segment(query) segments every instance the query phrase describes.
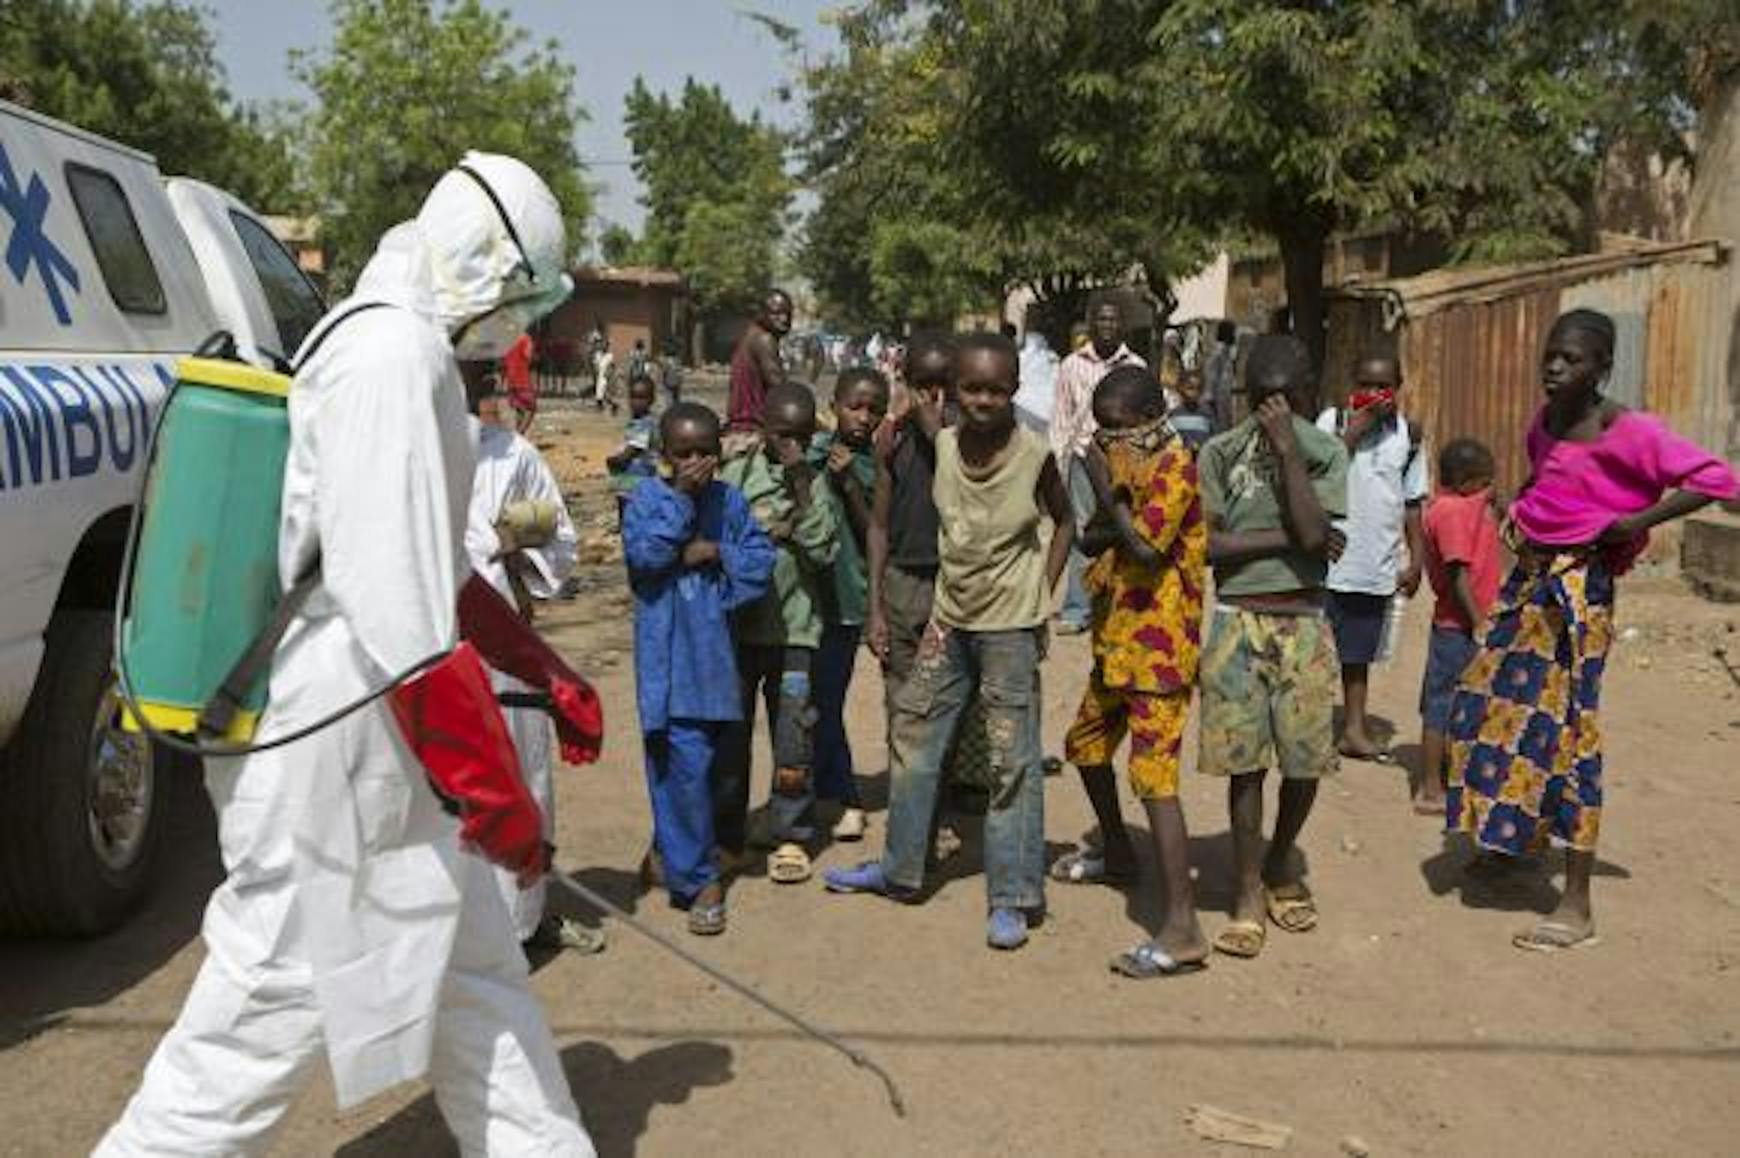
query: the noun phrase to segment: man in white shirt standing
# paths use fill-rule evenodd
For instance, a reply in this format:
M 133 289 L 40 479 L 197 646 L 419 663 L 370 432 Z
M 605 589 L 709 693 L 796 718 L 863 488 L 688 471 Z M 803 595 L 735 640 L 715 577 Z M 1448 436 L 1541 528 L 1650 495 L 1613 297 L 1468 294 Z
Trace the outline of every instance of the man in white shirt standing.
M 1124 345 L 1124 321 L 1117 302 L 1107 299 L 1094 304 L 1089 313 L 1090 340 L 1063 359 L 1058 372 L 1049 439 L 1059 469 L 1065 472 L 1077 527 L 1084 526 L 1094 513 L 1096 502 L 1083 460 L 1097 426 L 1093 416 L 1092 400 L 1095 387 L 1110 370 L 1123 364 L 1145 367 L 1147 362 Z M 1077 634 L 1088 629 L 1092 608 L 1081 578 L 1087 560 L 1079 550 L 1072 551 L 1064 604 L 1058 617 L 1060 634 Z
M 1368 667 L 1378 657 L 1388 608 L 1397 592 L 1410 599 L 1419 587 L 1423 560 L 1422 505 L 1428 494 L 1426 457 L 1421 451 L 1419 434 L 1398 410 L 1397 398 L 1402 381 L 1398 362 L 1391 356 L 1367 356 L 1360 361 L 1346 408 L 1328 408 L 1318 418 L 1317 427 L 1342 439 L 1348 451 L 1347 516 L 1335 525 L 1346 542 L 1328 572 L 1329 614 L 1340 658 L 1344 696 L 1344 721 L 1337 749 L 1344 757 L 1390 763 L 1392 756 L 1371 737 L 1367 721 Z

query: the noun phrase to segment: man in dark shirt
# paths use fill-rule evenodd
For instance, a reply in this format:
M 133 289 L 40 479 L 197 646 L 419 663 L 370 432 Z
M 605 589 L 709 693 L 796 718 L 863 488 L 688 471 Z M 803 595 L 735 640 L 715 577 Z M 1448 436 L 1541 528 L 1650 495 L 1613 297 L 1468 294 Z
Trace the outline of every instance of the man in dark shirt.
M 727 416 L 727 433 L 757 432 L 762 428 L 766 391 L 788 380 L 780 352 L 780 342 L 790 330 L 792 322 L 791 298 L 782 290 L 774 289 L 765 294 L 760 312 L 747 328 L 735 348 L 730 365 Z

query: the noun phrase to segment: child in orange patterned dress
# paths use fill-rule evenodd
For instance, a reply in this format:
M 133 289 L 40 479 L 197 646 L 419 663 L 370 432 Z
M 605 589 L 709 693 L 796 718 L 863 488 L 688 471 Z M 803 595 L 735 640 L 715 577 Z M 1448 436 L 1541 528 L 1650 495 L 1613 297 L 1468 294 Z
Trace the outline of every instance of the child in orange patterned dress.
M 1081 549 L 1094 560 L 1084 578 L 1092 598 L 1094 668 L 1065 746 L 1098 818 L 1101 841 L 1065 855 L 1052 866 L 1053 879 L 1066 883 L 1122 883 L 1136 876 L 1135 850 L 1120 810 L 1112 759 L 1127 732 L 1130 738 L 1129 781 L 1146 812 L 1160 874 L 1154 888 L 1166 911 L 1156 937 L 1114 957 L 1111 968 L 1129 978 L 1148 979 L 1201 969 L 1210 951 L 1196 917 L 1189 871 L 1187 830 L 1179 796 L 1180 751 L 1197 670 L 1207 538 L 1198 493 L 1194 454 L 1165 418 L 1165 399 L 1159 383 L 1145 367 L 1121 366 L 1108 373 L 1095 389 L 1092 408 L 1099 427 L 1084 459 L 1098 509 L 1084 532 Z

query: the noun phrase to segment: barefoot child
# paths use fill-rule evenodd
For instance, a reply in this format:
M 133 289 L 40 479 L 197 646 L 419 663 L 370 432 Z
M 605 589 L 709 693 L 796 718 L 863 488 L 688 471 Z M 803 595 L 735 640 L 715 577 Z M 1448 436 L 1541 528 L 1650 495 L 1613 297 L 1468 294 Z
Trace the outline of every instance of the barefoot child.
M 1502 549 L 1493 500 L 1494 459 L 1489 449 L 1474 439 L 1460 438 L 1447 445 L 1439 456 L 1439 487 L 1426 509 L 1423 524 L 1425 565 L 1435 597 L 1430 642 L 1421 688 L 1422 742 L 1421 780 L 1414 807 L 1417 814 L 1444 816 L 1445 729 L 1458 679 L 1478 649 L 1476 634 L 1496 598 L 1502 574 Z
M 713 479 L 720 452 L 720 424 L 714 413 L 695 403 L 679 403 L 666 410 L 661 421 L 663 456 L 671 477 L 647 479 L 628 499 L 624 519 L 624 548 L 635 605 L 634 641 L 637 701 L 646 754 L 646 773 L 654 820 L 654 837 L 672 904 L 689 910 L 688 927 L 697 936 L 722 933 L 726 924 L 725 894 L 713 858 L 715 839 L 710 770 L 723 727 L 742 718 L 729 614 L 764 595 L 774 570 L 775 550 L 737 489 Z
M 1525 439 L 1533 475 L 1509 511 L 1518 559 L 1486 623 L 1481 648 L 1463 674 L 1452 702 L 1448 729 L 1451 763 L 1446 822 L 1451 829 L 1471 833 L 1483 851 L 1510 857 L 1541 851 L 1550 841 L 1566 848 L 1566 887 L 1554 913 L 1512 939 L 1519 949 L 1548 952 L 1595 944 L 1590 885 L 1603 802 L 1603 759 L 1597 709 L 1612 629 L 1615 579 L 1637 558 L 1654 526 L 1740 494 L 1740 482 L 1730 466 L 1670 431 L 1658 418 L 1628 409 L 1601 394 L 1614 360 L 1615 326 L 1606 314 L 1577 309 L 1560 317 L 1549 334 L 1541 366 L 1546 399 Z
M 1318 910 L 1291 854 L 1313 804 L 1319 779 L 1337 767 L 1331 717 L 1337 682 L 1337 658 L 1323 609 L 1331 519 L 1344 513 L 1347 455 L 1341 441 L 1298 416 L 1312 388 L 1309 354 L 1292 336 L 1264 335 L 1255 340 L 1247 360 L 1245 380 L 1252 416 L 1205 444 L 1199 462 L 1199 479 L 1209 530 L 1208 553 L 1214 571 L 1216 603 L 1201 660 L 1200 772 L 1226 778 L 1238 891 L 1232 920 L 1214 937 L 1215 950 L 1246 959 L 1260 954 L 1266 936 L 1265 915 L 1286 932 L 1305 933 L 1317 925 Z M 1282 776 L 1276 825 L 1265 855 L 1262 827 L 1264 778 L 1272 764 Z
M 765 395 L 762 431 L 743 431 L 742 452 L 722 464 L 720 478 L 741 489 L 757 520 L 778 549 L 772 585 L 760 599 L 739 609 L 735 621 L 742 718 L 723 735 L 714 771 L 720 846 L 738 862 L 747 854 L 752 732 L 758 695 L 766 700 L 774 766 L 768 813 L 774 850 L 768 861 L 768 876 L 777 883 L 794 884 L 808 879 L 813 868 L 805 844 L 812 838 L 813 669 L 822 634 L 821 596 L 838 549 L 839 532 L 833 506 L 822 495 L 804 455 L 816 434 L 815 400 L 808 386 L 786 381 L 768 388 Z
M 814 734 L 816 793 L 820 800 L 840 803 L 842 811 L 833 829 L 834 838 L 851 842 L 863 838 L 866 822 L 854 774 L 853 760 L 843 717 L 862 632 L 867 602 L 866 538 L 869 526 L 876 468 L 870 440 L 887 412 L 889 397 L 888 381 L 877 371 L 859 367 L 840 374 L 833 395 L 834 431 L 818 435 L 810 450 L 811 467 L 825 472 L 827 500 L 834 505 L 839 534 L 831 584 L 822 587 L 824 627 L 812 680 L 818 717 Z
M 896 700 L 891 728 L 891 794 L 883 859 L 825 874 L 829 889 L 841 892 L 870 892 L 910 899 L 922 886 L 941 769 L 955 726 L 970 696 L 979 692 L 984 708 L 993 787 L 985 824 L 985 859 L 989 906 L 987 941 L 995 949 L 1015 949 L 1027 941 L 1029 916 L 1043 910 L 1043 776 L 1040 743 L 1040 667 L 1052 590 L 1067 564 L 1075 533 L 1069 495 L 1045 442 L 1016 423 L 1012 401 L 1017 385 L 1017 354 L 1012 342 L 1000 334 L 970 334 L 958 339 L 955 367 L 963 424 L 937 432 L 934 497 L 939 514 L 939 572 L 932 615 L 911 675 Z M 1047 547 L 1044 524 L 1048 516 L 1056 528 Z
M 1066 742 L 1066 757 L 1077 766 L 1100 827 L 1102 847 L 1069 853 L 1053 866 L 1053 879 L 1074 883 L 1130 881 L 1136 876 L 1135 851 L 1120 810 L 1112 760 L 1127 731 L 1130 737 L 1129 780 L 1145 809 L 1160 873 L 1153 900 L 1164 903 L 1165 921 L 1154 939 L 1116 956 L 1112 969 L 1136 980 L 1161 977 L 1199 969 L 1210 952 L 1195 915 L 1189 871 L 1188 836 L 1178 795 L 1181 745 L 1196 673 L 1202 614 L 1206 544 L 1192 451 L 1164 417 L 1165 399 L 1159 384 L 1145 368 L 1126 366 L 1114 369 L 1097 385 L 1093 400 L 1097 431 L 1084 458 L 1099 509 L 1083 534 L 1082 550 L 1094 560 L 1084 579 L 1092 598 L 1094 670 Z
M 1370 667 L 1380 657 L 1385 622 L 1396 594 L 1412 599 L 1422 576 L 1421 507 L 1428 494 L 1425 457 L 1419 453 L 1421 435 L 1401 414 L 1397 399 L 1403 382 L 1398 360 L 1390 355 L 1368 355 L 1359 361 L 1347 407 L 1326 409 L 1318 418 L 1318 428 L 1341 439 L 1348 455 L 1346 517 L 1336 521 L 1336 530 L 1345 540 L 1330 564 L 1327 579 L 1327 611 L 1340 663 L 1345 713 L 1337 750 L 1345 758 L 1393 764 L 1391 751 L 1372 737 L 1367 714 Z

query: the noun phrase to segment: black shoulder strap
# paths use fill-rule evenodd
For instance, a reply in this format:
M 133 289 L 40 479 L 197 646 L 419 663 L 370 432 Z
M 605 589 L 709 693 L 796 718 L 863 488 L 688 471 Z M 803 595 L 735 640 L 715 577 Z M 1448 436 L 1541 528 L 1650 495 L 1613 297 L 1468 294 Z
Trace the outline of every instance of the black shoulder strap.
M 272 616 L 236 661 L 212 697 L 203 707 L 197 721 L 198 734 L 208 737 L 224 737 L 244 705 L 246 696 L 268 667 L 282 638 L 321 578 L 320 559 L 317 553 L 275 606 Z M 307 363 L 336 329 L 351 318 L 369 310 L 389 307 L 386 302 L 364 302 L 342 313 L 316 335 L 299 353 L 294 369 L 298 371 Z
M 299 372 L 327 340 L 343 323 L 360 314 L 371 310 L 390 307 L 390 303 L 378 301 L 361 302 L 340 314 L 315 334 L 314 338 L 300 351 L 293 365 L 293 372 Z

